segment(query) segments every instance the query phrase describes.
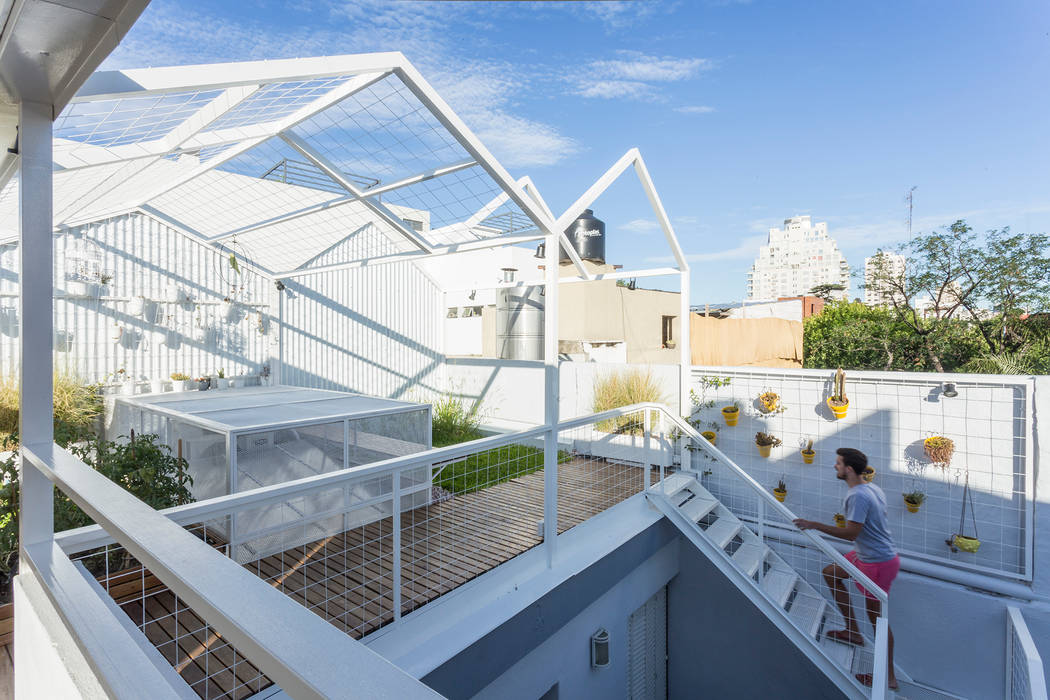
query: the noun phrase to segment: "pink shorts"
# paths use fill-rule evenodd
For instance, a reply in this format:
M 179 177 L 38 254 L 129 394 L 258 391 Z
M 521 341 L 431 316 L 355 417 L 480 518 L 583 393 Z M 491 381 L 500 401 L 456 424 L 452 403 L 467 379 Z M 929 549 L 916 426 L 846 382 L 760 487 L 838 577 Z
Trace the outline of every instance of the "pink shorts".
M 889 592 L 891 585 L 899 572 L 901 566 L 899 555 L 895 555 L 893 558 L 881 562 L 867 563 L 861 561 L 856 550 L 847 553 L 845 557 L 885 592 Z M 857 587 L 867 598 L 874 599 L 877 597 L 867 591 L 860 583 L 854 582 Z

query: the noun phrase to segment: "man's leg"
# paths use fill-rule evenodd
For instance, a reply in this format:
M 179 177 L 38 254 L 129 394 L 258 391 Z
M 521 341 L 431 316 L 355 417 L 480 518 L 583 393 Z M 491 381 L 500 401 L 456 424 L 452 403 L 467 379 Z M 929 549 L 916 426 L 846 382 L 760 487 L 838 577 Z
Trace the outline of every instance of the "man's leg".
M 849 594 L 846 585 L 846 581 L 849 577 L 848 573 L 836 564 L 830 564 L 823 569 L 823 576 L 845 620 L 848 639 L 842 639 L 857 644 L 863 643 L 863 639 L 859 631 L 853 612 Z
M 888 640 L 887 646 L 888 650 L 888 683 L 891 688 L 896 688 L 898 684 L 895 674 L 893 658 L 894 652 L 894 641 L 892 631 L 887 624 Z M 881 611 L 881 603 L 879 600 L 865 597 L 866 607 L 869 619 L 874 628 Z

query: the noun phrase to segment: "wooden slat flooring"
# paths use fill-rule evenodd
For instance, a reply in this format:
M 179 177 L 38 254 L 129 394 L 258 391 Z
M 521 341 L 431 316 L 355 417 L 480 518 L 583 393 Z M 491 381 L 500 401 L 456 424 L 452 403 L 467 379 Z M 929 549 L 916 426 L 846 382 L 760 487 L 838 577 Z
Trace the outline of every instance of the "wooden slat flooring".
M 541 470 L 471 493 L 401 513 L 402 543 L 402 614 L 408 613 L 543 542 L 538 526 L 543 517 L 544 474 Z M 387 518 L 251 562 L 245 567 L 353 637 L 358 639 L 393 621 L 393 519 Z M 201 698 L 243 700 L 272 683 L 148 572 L 138 568 L 112 575 L 108 589 L 115 600 Z M 575 459 L 559 466 L 559 533 L 641 491 L 644 474 L 641 469 L 599 459 Z M 0 677 L 9 652 L 0 648 Z M 658 470 L 651 472 L 653 484 L 660 478 Z

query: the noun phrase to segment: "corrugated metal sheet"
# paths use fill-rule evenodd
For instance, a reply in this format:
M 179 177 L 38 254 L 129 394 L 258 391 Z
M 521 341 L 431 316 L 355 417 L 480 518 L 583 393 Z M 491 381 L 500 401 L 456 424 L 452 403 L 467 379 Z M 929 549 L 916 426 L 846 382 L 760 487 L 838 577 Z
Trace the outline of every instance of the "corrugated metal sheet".
M 418 399 L 437 386 L 437 377 L 442 373 L 443 294 L 414 263 L 409 262 L 324 273 L 286 282 L 283 337 L 284 347 L 282 382 L 300 386 L 347 390 L 382 396 Z M 374 236 L 351 236 L 310 262 L 316 266 L 359 259 L 366 250 L 374 250 L 377 242 Z
M 166 225 L 142 214 L 129 214 L 62 232 L 55 237 L 55 292 L 56 366 L 68 368 L 87 381 L 100 381 L 122 368 L 137 380 L 165 378 L 177 370 L 195 376 L 225 369 L 227 375 L 258 374 L 262 366 L 276 358 L 278 336 L 273 310 L 275 289 L 267 279 L 246 271 L 231 290 L 229 264 L 223 255 L 194 241 Z M 0 369 L 7 374 L 18 367 L 17 308 L 18 245 L 0 245 Z M 99 298 L 84 292 L 81 276 L 112 275 L 112 282 Z M 231 315 L 227 295 L 240 302 Z

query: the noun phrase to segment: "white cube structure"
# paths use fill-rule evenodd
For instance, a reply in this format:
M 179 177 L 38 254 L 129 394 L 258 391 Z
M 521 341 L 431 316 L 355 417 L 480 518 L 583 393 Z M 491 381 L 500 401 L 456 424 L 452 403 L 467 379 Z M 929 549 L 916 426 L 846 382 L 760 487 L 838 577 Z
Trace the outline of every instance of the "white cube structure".
M 247 388 L 234 391 L 194 391 L 118 397 L 114 407 L 114 422 L 121 433 L 157 434 L 162 442 L 187 460 L 193 483 L 189 490 L 197 501 L 369 464 L 430 449 L 431 443 L 431 406 L 342 392 L 284 386 Z M 209 531 L 231 543 L 231 556 L 243 563 L 374 522 L 392 514 L 392 476 L 362 476 L 361 482 L 309 491 L 287 501 L 245 509 L 206 524 Z M 401 474 L 402 511 L 430 502 L 431 470 L 425 467 Z

